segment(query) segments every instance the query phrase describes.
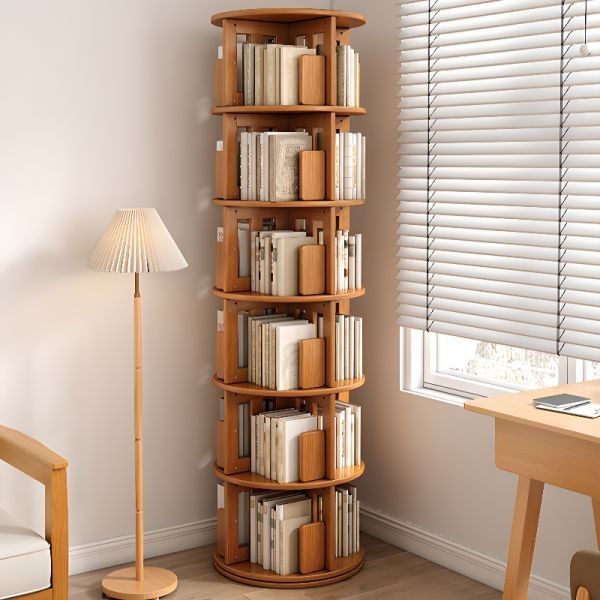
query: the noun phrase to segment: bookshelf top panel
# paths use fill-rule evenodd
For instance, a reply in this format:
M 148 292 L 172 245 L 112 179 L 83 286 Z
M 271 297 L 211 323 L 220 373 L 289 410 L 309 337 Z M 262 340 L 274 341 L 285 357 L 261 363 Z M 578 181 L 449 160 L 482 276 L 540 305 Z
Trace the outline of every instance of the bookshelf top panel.
M 304 21 L 321 17 L 336 17 L 336 25 L 341 28 L 355 28 L 366 24 L 366 18 L 361 14 L 354 12 L 340 11 L 306 8 L 263 8 L 259 9 L 246 9 L 230 11 L 216 14 L 211 17 L 211 24 L 222 27 L 224 19 L 234 19 L 258 21 L 270 22 L 291 23 Z
M 319 387 L 307 389 L 296 389 L 279 391 L 270 389 L 247 382 L 227 384 L 222 380 L 213 375 L 212 381 L 215 386 L 226 391 L 240 394 L 267 397 L 292 397 L 325 396 L 353 390 L 363 386 L 365 382 L 365 376 L 358 379 L 340 382 L 340 385 L 336 387 Z
M 298 490 L 317 489 L 335 486 L 344 484 L 354 480 L 361 476 L 364 472 L 365 468 L 365 464 L 363 460 L 360 466 L 347 467 L 342 469 L 336 469 L 336 479 L 321 479 L 305 482 L 299 481 L 288 483 L 280 483 L 257 473 L 245 472 L 235 474 L 225 474 L 223 470 L 214 463 L 213 468 L 214 473 L 221 479 L 230 483 L 244 487 L 260 489 L 275 490 Z
M 288 303 L 303 303 L 326 302 L 349 300 L 360 297 L 365 295 L 365 288 L 349 291 L 344 293 L 303 295 L 295 296 L 282 296 L 266 294 L 261 294 L 249 291 L 239 292 L 225 292 L 217 288 L 213 288 L 213 295 L 220 298 L 243 302 Z
M 212 114 L 216 115 L 230 113 L 238 114 L 275 113 L 335 113 L 341 115 L 362 115 L 367 113 L 365 107 L 356 107 L 329 105 L 232 105 L 230 106 L 218 106 L 212 109 Z
M 281 208 L 285 209 L 296 208 L 332 208 L 354 206 L 361 206 L 365 204 L 365 199 L 349 200 L 326 200 L 304 201 L 300 200 L 296 201 L 282 201 L 278 202 L 229 199 L 213 198 L 213 204 L 219 206 L 241 208 Z

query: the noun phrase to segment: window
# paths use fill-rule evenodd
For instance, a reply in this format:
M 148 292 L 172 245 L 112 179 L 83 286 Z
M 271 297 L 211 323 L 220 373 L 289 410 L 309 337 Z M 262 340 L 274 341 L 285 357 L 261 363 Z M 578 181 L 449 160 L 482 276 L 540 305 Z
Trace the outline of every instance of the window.
M 600 378 L 600 363 L 570 358 L 494 343 L 402 328 L 403 340 L 402 388 L 409 391 L 415 391 L 460 403 L 465 398 L 494 395 L 515 390 L 534 389 Z
M 399 74 L 398 313 L 409 344 L 405 377 L 413 386 L 452 391 L 465 395 L 486 394 L 489 390 L 533 388 L 600 376 L 600 124 L 597 109 L 600 93 L 600 0 L 407 0 L 397 3 L 399 46 Z

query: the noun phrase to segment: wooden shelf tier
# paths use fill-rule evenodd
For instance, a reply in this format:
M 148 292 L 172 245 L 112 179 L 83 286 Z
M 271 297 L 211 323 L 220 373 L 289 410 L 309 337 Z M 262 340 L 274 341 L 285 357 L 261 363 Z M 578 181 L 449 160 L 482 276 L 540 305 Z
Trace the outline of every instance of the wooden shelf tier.
M 263 201 L 256 201 L 232 199 L 227 199 L 213 198 L 213 204 L 217 206 L 241 208 L 281 208 L 285 209 L 296 208 L 321 208 L 361 206 L 365 204 L 365 199 L 355 200 L 329 200 L 307 201 L 283 201 L 279 202 Z
M 270 114 L 289 113 L 335 113 L 343 116 L 360 115 L 366 114 L 366 109 L 362 107 L 341 106 L 331 105 L 234 105 L 230 106 L 217 106 L 212 109 L 212 114 L 216 115 L 225 114 L 239 114 L 266 113 Z
M 320 302 L 324 302 L 345 301 L 364 296 L 366 292 L 365 288 L 350 291 L 345 293 L 333 294 L 301 295 L 303 296 L 280 296 L 260 294 L 248 291 L 240 292 L 225 292 L 217 288 L 213 288 L 213 295 L 219 298 L 243 302 L 271 303 L 292 303 L 296 304 Z
M 339 387 L 320 387 L 308 389 L 298 389 L 278 391 L 253 384 L 248 382 L 227 384 L 213 375 L 212 381 L 214 385 L 223 390 L 235 393 L 247 395 L 269 397 L 299 397 L 322 396 L 347 392 L 358 388 L 364 385 L 366 378 L 364 377 L 349 381 L 343 381 Z
M 336 477 L 333 479 L 319 479 L 307 482 L 300 481 L 289 483 L 280 483 L 275 480 L 271 479 L 259 474 L 247 471 L 241 473 L 227 474 L 214 463 L 213 470 L 216 476 L 222 480 L 242 487 L 256 489 L 286 491 L 317 489 L 346 484 L 358 478 L 364 473 L 365 467 L 364 460 L 359 467 L 349 467 L 336 469 Z
M 355 12 L 305 8 L 297 9 L 292 8 L 288 9 L 284 8 L 266 8 L 262 9 L 247 9 L 235 10 L 216 14 L 211 17 L 211 24 L 222 27 L 224 19 L 237 19 L 264 22 L 289 23 L 300 22 L 310 19 L 316 19 L 322 17 L 336 17 L 336 23 L 339 28 L 356 28 L 365 24 L 366 20 L 364 16 Z
M 225 576 L 236 581 L 250 585 L 271 588 L 304 588 L 321 586 L 338 582 L 353 576 L 362 568 L 364 561 L 364 549 L 361 545 L 359 552 L 348 557 L 335 559 L 334 569 L 317 571 L 304 575 L 299 573 L 285 576 L 276 575 L 273 571 L 264 569 L 258 564 L 246 561 L 227 565 L 216 551 L 213 556 L 213 562 L 216 570 Z

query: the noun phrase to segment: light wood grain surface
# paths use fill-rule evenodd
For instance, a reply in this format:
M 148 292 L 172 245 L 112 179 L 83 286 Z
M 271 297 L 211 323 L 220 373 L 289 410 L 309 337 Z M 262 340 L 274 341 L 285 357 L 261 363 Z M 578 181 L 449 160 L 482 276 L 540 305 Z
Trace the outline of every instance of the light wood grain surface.
M 364 534 L 361 539 L 366 548 L 366 560 L 364 569 L 351 579 L 337 584 L 304 590 L 277 590 L 263 589 L 237 584 L 216 573 L 212 565 L 212 545 L 148 560 L 147 564 L 171 569 L 179 576 L 179 586 L 176 592 L 166 598 L 177 600 L 400 600 L 498 600 L 502 597 L 500 592 Z M 100 580 L 109 569 L 70 577 L 70 600 L 97 600 L 101 597 Z
M 465 402 L 465 409 L 471 411 L 538 428 L 600 444 L 600 419 L 589 419 L 537 409 L 531 404 L 535 398 L 564 393 L 572 394 L 591 398 L 592 402 L 600 403 L 600 379 L 581 383 L 564 385 L 538 390 L 531 390 L 488 398 L 482 398 Z

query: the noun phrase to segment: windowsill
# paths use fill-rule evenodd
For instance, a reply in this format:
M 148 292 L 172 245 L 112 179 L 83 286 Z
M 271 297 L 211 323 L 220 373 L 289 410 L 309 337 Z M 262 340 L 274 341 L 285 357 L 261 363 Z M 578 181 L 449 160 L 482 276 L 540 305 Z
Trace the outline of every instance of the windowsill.
M 413 395 L 423 399 L 427 399 L 459 407 L 464 409 L 464 403 L 469 400 L 463 396 L 457 395 L 428 388 L 424 388 L 409 389 L 403 389 L 402 391 Z

